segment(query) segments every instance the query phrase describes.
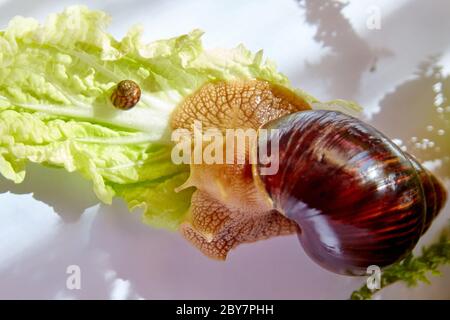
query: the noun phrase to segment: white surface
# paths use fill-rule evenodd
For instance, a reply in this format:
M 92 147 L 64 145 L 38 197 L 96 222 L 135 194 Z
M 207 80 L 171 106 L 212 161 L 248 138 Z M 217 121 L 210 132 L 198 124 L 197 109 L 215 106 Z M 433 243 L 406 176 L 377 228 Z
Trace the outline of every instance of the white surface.
M 177 234 L 152 229 L 140 223 L 138 214 L 129 214 L 124 204 L 118 199 L 110 206 L 99 205 L 92 192 L 90 184 L 76 174 L 30 165 L 26 181 L 19 186 L 0 179 L 0 298 L 103 298 L 107 299 L 140 298 L 152 299 L 197 298 L 330 298 L 345 299 L 365 279 L 337 276 L 319 268 L 304 255 L 295 237 L 284 237 L 242 246 L 232 252 L 227 262 L 215 262 L 204 257 Z M 342 98 L 355 99 L 366 107 L 366 116 L 378 111 L 396 110 L 392 103 L 411 104 L 406 130 L 386 117 L 379 117 L 374 120 L 378 127 L 399 139 L 415 133 L 414 125 L 423 126 L 417 108 L 432 108 L 433 101 L 425 101 L 426 105 L 416 105 L 414 97 L 430 90 L 428 82 L 418 86 L 405 85 L 420 80 L 416 73 L 418 66 L 433 54 L 441 54 L 437 61 L 446 71 L 450 70 L 450 50 L 447 32 L 450 28 L 450 1 L 422 1 L 354 1 L 340 12 L 321 9 L 318 4 L 328 1 L 306 0 L 306 10 L 292 0 L 212 1 L 92 1 L 42 0 L 33 5 L 28 1 L 0 1 L 0 29 L 15 15 L 32 16 L 42 20 L 47 14 L 58 11 L 71 4 L 82 3 L 107 11 L 114 17 L 110 31 L 120 38 L 132 24 L 144 24 L 146 39 L 150 40 L 181 34 L 197 27 L 205 30 L 205 47 L 232 47 L 242 42 L 252 50 L 264 49 L 266 53 L 295 84 L 322 99 Z M 383 290 L 383 298 L 450 298 L 450 270 L 446 267 L 444 278 L 433 278 L 433 285 L 410 289 L 397 285 Z M 82 290 L 66 290 L 66 268 L 73 264 L 81 266 Z M 381 30 L 370 30 L 366 27 L 367 9 L 375 4 L 381 11 Z M 431 241 L 450 216 L 450 209 L 448 205 L 423 241 Z M 320 30 L 329 31 L 322 42 L 316 37 Z M 376 72 L 368 72 L 375 63 Z

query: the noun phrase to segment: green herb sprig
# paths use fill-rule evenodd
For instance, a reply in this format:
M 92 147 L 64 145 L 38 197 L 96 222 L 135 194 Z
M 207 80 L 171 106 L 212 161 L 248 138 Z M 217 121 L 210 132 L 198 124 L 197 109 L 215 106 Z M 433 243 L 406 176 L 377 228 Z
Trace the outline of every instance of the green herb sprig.
M 383 270 L 381 281 L 381 289 L 396 282 L 401 281 L 405 282 L 410 287 L 414 287 L 420 282 L 430 284 L 428 277 L 429 274 L 434 275 L 441 275 L 439 268 L 444 265 L 450 264 L 450 227 L 444 231 L 439 240 L 439 241 L 423 249 L 422 255 L 416 257 L 411 253 L 403 260 L 390 266 Z M 365 285 L 352 293 L 350 299 L 355 300 L 367 300 L 372 298 L 373 294 L 377 292 L 371 290 Z

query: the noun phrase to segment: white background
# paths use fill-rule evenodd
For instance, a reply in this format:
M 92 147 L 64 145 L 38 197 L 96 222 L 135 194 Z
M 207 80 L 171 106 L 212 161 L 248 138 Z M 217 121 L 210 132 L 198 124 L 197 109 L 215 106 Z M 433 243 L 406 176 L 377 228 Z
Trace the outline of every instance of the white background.
M 17 186 L 0 178 L 0 298 L 130 298 L 163 299 L 186 298 L 292 298 L 348 298 L 352 290 L 363 283 L 364 279 L 339 276 L 320 269 L 306 257 L 295 237 L 283 237 L 242 246 L 231 253 L 226 263 L 207 259 L 177 234 L 153 229 L 141 224 L 138 213 L 130 214 L 119 199 L 110 206 L 100 205 L 92 193 L 90 183 L 76 175 L 57 170 L 30 165 L 25 182 Z M 281 71 L 289 76 L 295 85 L 322 99 L 344 98 L 356 100 L 365 106 L 365 117 L 394 138 L 407 138 L 423 131 L 420 111 L 432 112 L 433 98 L 430 94 L 433 83 L 417 75 L 418 66 L 432 55 L 439 55 L 437 61 L 446 77 L 450 68 L 449 16 L 450 2 L 443 0 L 353 1 L 341 10 L 324 9 L 323 4 L 331 1 L 307 0 L 303 8 L 294 0 L 207 1 L 146 1 L 140 0 L 118 1 L 38 1 L 0 0 L 0 28 L 4 28 L 14 15 L 31 16 L 43 20 L 47 14 L 59 11 L 71 4 L 87 4 L 92 8 L 106 10 L 113 18 L 110 30 L 117 38 L 123 36 L 128 28 L 138 23 L 145 26 L 145 40 L 153 40 L 185 33 L 197 27 L 205 31 L 205 47 L 233 47 L 242 42 L 252 50 L 264 49 L 266 56 L 276 61 Z M 445 277 L 432 279 L 434 284 L 411 289 L 398 285 L 385 289 L 379 298 L 450 298 L 450 271 L 448 267 L 443 269 Z M 66 267 L 72 264 L 80 265 L 82 273 L 82 290 L 66 290 Z M 430 242 L 450 217 L 450 209 L 448 205 L 421 243 Z M 374 8 L 381 12 L 381 30 L 369 30 L 365 23 Z M 406 121 L 398 123 L 392 119 L 391 114 L 400 114 Z M 323 31 L 323 38 L 317 37 Z

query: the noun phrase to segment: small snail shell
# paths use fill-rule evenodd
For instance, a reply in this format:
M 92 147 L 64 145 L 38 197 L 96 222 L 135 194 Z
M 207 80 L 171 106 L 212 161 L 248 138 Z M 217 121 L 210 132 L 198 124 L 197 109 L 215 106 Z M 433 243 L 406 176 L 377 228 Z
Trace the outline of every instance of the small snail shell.
M 117 86 L 111 96 L 111 100 L 113 104 L 116 108 L 124 110 L 128 110 L 135 106 L 139 101 L 141 96 L 141 92 L 140 88 L 137 83 L 131 80 L 123 80 L 118 83 Z
M 274 175 L 260 175 L 262 165 L 258 163 L 256 170 L 259 179 L 278 210 L 299 225 L 298 237 L 307 254 L 315 261 L 327 269 L 342 274 L 363 275 L 369 265 L 387 266 L 401 259 L 412 250 L 445 202 L 446 192 L 438 180 L 409 155 L 402 152 L 395 144 L 374 128 L 355 118 L 333 111 L 318 110 L 293 113 L 265 124 L 263 128 L 279 128 L 279 171 Z M 275 136 L 268 136 L 269 143 Z

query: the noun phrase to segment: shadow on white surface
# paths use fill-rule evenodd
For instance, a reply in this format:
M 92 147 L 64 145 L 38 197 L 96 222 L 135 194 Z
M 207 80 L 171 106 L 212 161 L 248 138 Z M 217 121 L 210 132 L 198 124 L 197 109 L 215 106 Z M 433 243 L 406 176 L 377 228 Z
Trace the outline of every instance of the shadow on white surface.
M 341 13 L 348 4 L 331 0 L 320 1 L 308 0 L 298 0 L 300 7 L 304 9 L 306 22 L 316 27 L 314 39 L 326 49 L 328 53 L 320 58 L 320 62 L 310 63 L 306 63 L 305 67 L 293 80 L 300 82 L 306 78 L 310 82 L 321 88 L 325 91 L 324 98 L 334 99 L 336 97 L 347 99 L 355 99 L 360 85 L 360 81 L 364 73 L 375 70 L 377 61 L 387 55 L 393 55 L 386 49 L 379 49 L 371 48 L 364 38 L 359 35 L 353 28 L 349 19 Z
M 95 206 L 87 210 L 75 224 L 58 223 L 56 230 L 41 239 L 35 244 L 30 244 L 13 257 L 6 266 L 0 267 L 0 298 L 82 298 L 86 299 L 101 298 L 145 298 L 149 299 L 200 298 L 305 298 L 313 296 L 327 298 L 330 293 L 345 299 L 351 290 L 358 284 L 359 280 L 334 275 L 318 268 L 304 256 L 295 237 L 286 237 L 244 246 L 232 253 L 226 263 L 210 260 L 193 248 L 177 234 L 151 229 L 141 223 L 137 214 L 127 214 L 127 210 L 121 201 L 115 201 L 113 206 Z M 67 267 L 74 264 L 80 266 L 82 278 L 82 290 L 69 290 L 65 288 Z M 127 282 L 126 290 L 119 293 L 114 291 L 117 281 Z M 13 230 L 9 239 L 14 240 Z M 307 291 L 299 290 L 303 287 L 310 289 Z M 324 286 L 328 287 L 327 292 L 323 290 Z

